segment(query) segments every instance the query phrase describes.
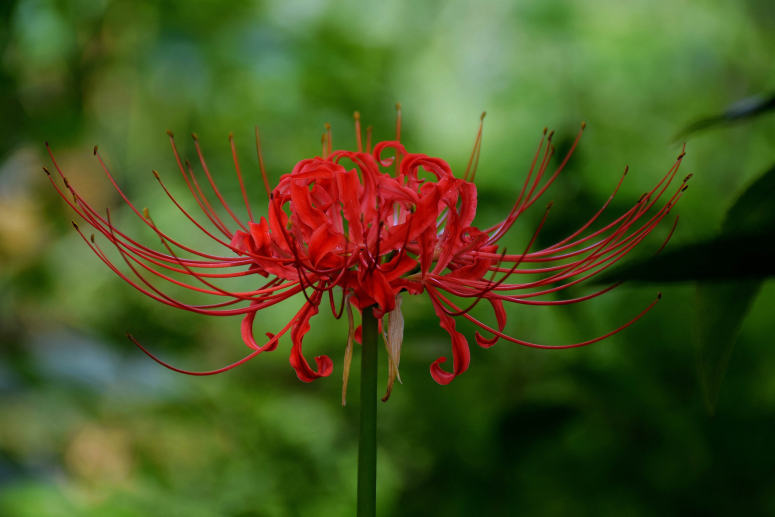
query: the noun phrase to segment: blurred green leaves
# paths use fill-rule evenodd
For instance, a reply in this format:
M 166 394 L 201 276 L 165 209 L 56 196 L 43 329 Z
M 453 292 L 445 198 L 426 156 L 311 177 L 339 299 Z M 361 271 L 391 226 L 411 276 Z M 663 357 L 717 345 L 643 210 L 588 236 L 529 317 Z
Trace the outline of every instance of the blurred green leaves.
M 715 411 L 720 386 L 728 365 L 739 329 L 765 277 L 772 276 L 775 268 L 775 191 L 775 166 L 773 166 L 747 189 L 728 211 L 722 226 L 722 235 L 737 235 L 741 242 L 737 246 L 729 248 L 746 259 L 739 264 L 739 282 L 732 281 L 718 285 L 700 283 L 697 287 L 696 327 L 695 336 L 698 353 L 698 367 L 707 406 L 711 412 Z
M 229 200 L 239 198 L 226 136 L 233 130 L 245 170 L 257 171 L 252 126 L 261 125 L 270 177 L 277 178 L 301 158 L 318 153 L 322 123 L 332 122 L 336 146 L 353 142 L 351 113 L 358 108 L 380 139 L 392 134 L 393 102 L 403 102 L 408 149 L 444 157 L 455 170 L 466 165 L 480 111 L 488 110 L 478 183 L 482 226 L 494 223 L 510 209 L 545 124 L 558 129 L 558 139 L 574 134 L 581 119 L 590 125 L 570 164 L 546 195 L 557 203 L 542 237 L 548 245 L 563 237 L 606 199 L 627 162 L 632 171 L 609 210 L 626 210 L 659 175 L 673 151 L 668 143 L 679 125 L 734 99 L 772 90 L 775 4 L 770 0 L 732 2 L 616 1 L 449 1 L 263 0 L 239 2 L 167 0 L 8 0 L 0 3 L 0 392 L 0 515 L 19 516 L 241 516 L 347 515 L 354 492 L 354 412 L 338 408 L 339 376 L 302 386 L 288 366 L 287 343 L 245 368 L 217 378 L 192 380 L 161 369 L 130 346 L 123 334 L 130 329 L 167 357 L 193 367 L 222 364 L 243 352 L 237 321 L 190 317 L 140 297 L 91 256 L 69 224 L 72 214 L 46 184 L 44 139 L 53 143 L 71 180 L 85 190 L 98 211 L 118 204 L 90 150 L 99 143 L 123 188 L 173 233 L 196 247 L 201 242 L 158 189 L 149 171 L 156 167 L 177 193 L 185 192 L 163 132 L 197 133 Z M 689 288 L 667 286 L 660 307 L 626 332 L 587 349 L 558 353 L 523 350 L 502 342 L 491 350 L 472 349 L 472 368 L 454 384 L 441 388 L 428 376 L 428 364 L 450 347 L 427 303 L 409 301 L 401 387 L 380 410 L 380 486 L 383 515 L 539 515 L 772 514 L 775 508 L 775 449 L 771 444 L 775 407 L 773 329 L 769 312 L 775 296 L 770 282 L 753 295 L 744 281 L 731 281 L 718 302 Z M 685 163 L 698 175 L 680 204 L 680 232 L 662 257 L 688 236 L 715 234 L 735 193 L 773 162 L 775 118 L 756 101 L 738 113 L 762 113 L 720 131 L 695 131 Z M 519 308 L 509 313 L 510 333 L 543 342 L 571 342 L 619 324 L 651 290 L 625 286 L 610 296 L 576 308 Z M 693 374 L 692 338 L 703 342 L 708 390 L 726 373 L 719 411 L 709 424 Z M 341 364 L 346 328 L 320 313 L 309 342 Z M 514 231 L 512 248 L 523 247 L 542 212 L 537 206 Z M 124 483 L 111 482 L 112 461 L 121 457 L 124 443 L 132 462 Z M 729 338 L 748 313 L 731 369 L 725 369 Z M 252 199 L 261 199 L 260 177 L 247 178 Z M 270 313 L 261 323 L 266 331 L 289 315 Z M 690 333 L 693 314 L 711 340 Z M 737 221 L 754 217 L 743 200 Z
M 713 412 L 739 329 L 764 279 L 775 275 L 775 165 L 763 174 L 742 193 L 726 214 L 720 233 L 711 239 L 681 246 L 672 246 L 655 257 L 626 265 L 605 276 L 601 281 L 674 282 L 697 282 L 694 316 L 694 338 L 698 353 L 698 369 L 707 407 Z

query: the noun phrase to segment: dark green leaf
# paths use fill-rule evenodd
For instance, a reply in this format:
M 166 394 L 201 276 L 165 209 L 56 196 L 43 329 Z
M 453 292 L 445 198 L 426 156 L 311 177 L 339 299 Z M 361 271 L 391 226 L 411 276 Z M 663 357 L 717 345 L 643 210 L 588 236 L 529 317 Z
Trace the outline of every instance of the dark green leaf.
M 694 339 L 698 355 L 698 370 L 708 412 L 714 413 L 722 380 L 728 367 L 737 336 L 744 320 L 762 283 L 761 279 L 723 284 L 698 284 L 697 289 L 697 299 L 695 309 L 695 326 Z M 752 184 L 738 199 L 727 213 L 721 230 L 726 234 L 758 230 L 765 235 L 769 234 L 762 247 L 772 249 L 774 240 L 772 235 L 775 225 L 775 167 L 772 167 Z M 775 262 L 771 257 L 770 264 Z
M 750 185 L 727 212 L 722 227 L 722 233 L 730 234 L 738 232 L 755 232 L 772 231 L 775 227 L 775 164 Z
M 728 211 L 722 226 L 722 233 L 713 239 L 681 246 L 669 246 L 661 254 L 639 261 L 635 261 L 599 277 L 598 284 L 619 281 L 663 282 L 712 281 L 763 278 L 775 275 L 775 165 L 747 188 Z
M 722 380 L 727 369 L 737 336 L 744 320 L 762 283 L 759 279 L 744 281 L 716 283 L 698 283 L 696 292 L 694 338 L 697 351 L 697 366 L 706 405 L 710 413 L 714 412 Z
M 687 126 L 676 135 L 676 139 L 680 139 L 692 133 L 715 126 L 755 117 L 770 111 L 775 110 L 775 93 L 774 93 L 743 99 L 735 103 L 722 113 L 717 115 L 710 116 L 694 121 Z
M 706 404 L 710 412 L 714 411 L 721 383 L 728 366 L 738 332 L 764 278 L 775 276 L 775 183 L 775 165 L 748 187 L 727 212 L 720 235 L 707 241 L 669 248 L 657 256 L 619 268 L 600 278 L 599 282 L 629 281 L 650 282 L 698 282 L 695 309 L 694 339 L 698 355 L 698 370 Z
M 739 280 L 763 278 L 775 275 L 775 235 L 769 233 L 763 234 L 721 236 L 711 240 L 668 249 L 661 254 L 645 260 L 631 263 L 600 277 L 598 283 L 607 283 L 621 281 L 631 281 L 657 283 L 674 282 Z

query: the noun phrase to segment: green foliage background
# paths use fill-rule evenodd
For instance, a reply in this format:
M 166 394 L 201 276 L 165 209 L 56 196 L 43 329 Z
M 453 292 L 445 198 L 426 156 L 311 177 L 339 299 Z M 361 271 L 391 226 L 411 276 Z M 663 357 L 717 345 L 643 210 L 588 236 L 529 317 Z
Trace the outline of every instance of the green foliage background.
M 541 244 L 549 244 L 586 220 L 606 199 L 627 163 L 631 170 L 611 213 L 629 206 L 669 168 L 682 145 L 673 138 L 691 120 L 720 111 L 735 100 L 774 89 L 775 7 L 769 0 L 630 1 L 366 2 L 322 0 L 216 1 L 10 0 L 0 3 L 0 516 L 340 516 L 354 509 L 358 396 L 352 388 L 348 407 L 338 406 L 346 323 L 319 314 L 305 343 L 309 356 L 324 351 L 336 361 L 334 375 L 309 385 L 299 383 L 287 361 L 288 343 L 225 375 L 200 379 L 174 374 L 149 361 L 123 337 L 129 330 L 165 358 L 195 370 L 218 366 L 244 354 L 237 320 L 206 318 L 163 307 L 139 295 L 99 263 L 69 225 L 73 216 L 39 170 L 49 162 L 42 142 L 49 141 L 71 181 L 97 208 L 111 207 L 118 223 L 151 243 L 156 241 L 121 204 L 91 154 L 96 142 L 127 192 L 173 235 L 199 246 L 209 247 L 172 208 L 150 174 L 153 167 L 180 193 L 164 130 L 175 131 L 187 156 L 194 150 L 184 135 L 196 131 L 228 197 L 240 203 L 226 135 L 233 130 L 245 170 L 255 171 L 252 125 L 261 125 L 268 169 L 275 180 L 301 158 L 317 154 L 324 121 L 333 124 L 335 146 L 353 145 L 352 111 L 357 108 L 382 140 L 392 135 L 394 101 L 404 104 L 404 139 L 409 150 L 443 157 L 458 171 L 465 166 L 482 109 L 488 110 L 478 180 L 482 226 L 504 215 L 512 203 L 544 126 L 555 127 L 565 148 L 583 119 L 589 126 L 568 168 L 544 198 L 556 201 Z M 762 515 L 775 513 L 775 375 L 772 316 L 775 294 L 772 282 L 762 282 L 746 316 L 712 417 L 706 408 L 693 338 L 694 323 L 727 310 L 698 303 L 695 284 L 626 285 L 603 298 L 568 308 L 511 307 L 507 332 L 550 345 L 594 338 L 632 317 L 662 289 L 664 299 L 648 317 L 616 337 L 586 348 L 560 352 L 526 350 L 503 342 L 488 351 L 472 347 L 472 368 L 446 388 L 433 383 L 427 366 L 450 346 L 425 298 L 405 299 L 406 329 L 400 384 L 379 411 L 379 503 L 381 515 Z M 775 118 L 766 114 L 750 121 L 689 135 L 683 171 L 696 174 L 679 207 L 681 221 L 671 247 L 716 235 L 735 198 L 775 161 Z M 256 330 L 274 331 L 291 317 L 299 302 L 268 311 Z M 515 231 L 509 248 L 522 247 L 543 212 L 538 206 Z M 733 305 L 750 285 L 727 282 L 721 302 Z M 248 180 L 257 213 L 265 210 L 257 173 Z M 649 245 L 654 250 L 670 228 L 668 223 Z

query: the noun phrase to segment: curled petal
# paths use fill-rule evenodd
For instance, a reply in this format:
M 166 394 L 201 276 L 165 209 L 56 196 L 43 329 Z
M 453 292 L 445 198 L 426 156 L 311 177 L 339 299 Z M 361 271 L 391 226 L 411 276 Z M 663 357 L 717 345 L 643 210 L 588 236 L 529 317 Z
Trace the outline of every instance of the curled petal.
M 506 320 L 506 315 L 502 300 L 495 298 L 488 298 L 488 300 L 491 304 L 496 317 L 499 332 L 502 332 L 505 326 Z M 491 338 L 484 338 L 477 330 L 475 333 L 475 338 L 478 345 L 484 348 L 488 348 L 494 345 L 500 338 L 497 334 Z
M 430 365 L 430 372 L 433 379 L 438 383 L 442 385 L 448 384 L 457 376 L 467 370 L 470 362 L 470 353 L 467 340 L 463 334 L 456 330 L 456 323 L 453 317 L 449 316 L 441 305 L 437 301 L 434 296 L 430 296 L 434 310 L 439 318 L 441 326 L 449 333 L 452 340 L 452 348 L 453 372 L 448 372 L 442 369 L 440 365 L 448 360 L 446 357 L 440 357 Z
M 247 346 L 254 350 L 262 352 L 275 350 L 279 340 L 273 339 L 274 335 L 269 335 L 269 340 L 265 345 L 261 346 L 256 343 L 253 332 L 253 325 L 257 310 L 247 313 L 243 319 L 241 326 L 241 332 L 243 340 Z M 258 301 L 253 301 L 250 306 L 260 305 Z
M 318 311 L 320 296 L 318 295 L 310 301 L 314 303 L 307 302 L 297 320 L 291 331 L 291 336 L 293 344 L 290 356 L 290 364 L 295 370 L 299 379 L 303 382 L 311 382 L 321 377 L 327 376 L 331 374 L 333 369 L 333 364 L 330 358 L 324 355 L 316 357 L 317 371 L 312 369 L 303 355 L 302 350 L 302 342 L 304 337 L 310 328 L 309 321 Z
M 413 153 L 406 156 L 401 163 L 401 169 L 402 173 L 416 179 L 418 175 L 419 166 L 434 174 L 438 180 L 445 178 L 452 178 L 451 168 L 446 161 L 440 158 L 432 157 L 423 154 Z
M 400 142 L 396 141 L 384 141 L 375 145 L 374 149 L 372 151 L 372 155 L 378 162 L 378 163 L 384 167 L 392 166 L 394 159 L 393 157 L 381 158 L 382 151 L 386 149 L 393 149 L 396 151 L 396 155 L 406 154 L 406 150 Z

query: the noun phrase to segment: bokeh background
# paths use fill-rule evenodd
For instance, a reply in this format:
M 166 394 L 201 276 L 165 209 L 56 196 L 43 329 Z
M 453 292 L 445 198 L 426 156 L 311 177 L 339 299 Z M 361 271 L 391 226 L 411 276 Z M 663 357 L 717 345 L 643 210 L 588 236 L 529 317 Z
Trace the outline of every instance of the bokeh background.
M 672 246 L 714 235 L 738 194 L 775 161 L 775 120 L 768 116 L 675 139 L 688 122 L 775 87 L 775 6 L 770 0 L 508 1 L 341 2 L 330 0 L 215 1 L 9 0 L 0 3 L 0 516 L 341 516 L 354 512 L 359 364 L 354 363 L 348 407 L 338 404 L 346 325 L 321 311 L 305 344 L 309 356 L 324 351 L 336 361 L 334 375 L 306 386 L 287 364 L 288 343 L 225 375 L 196 379 L 166 371 L 140 353 L 123 335 L 130 330 L 157 353 L 179 365 L 197 370 L 220 366 L 244 354 L 238 320 L 201 317 L 162 306 L 136 293 L 100 263 L 70 227 L 73 215 L 50 187 L 40 167 L 49 164 L 43 143 L 49 141 L 72 183 L 98 208 L 111 207 L 117 222 L 150 244 L 157 241 L 121 204 L 91 153 L 97 143 L 120 183 L 169 233 L 195 245 L 209 247 L 169 204 L 150 173 L 153 167 L 182 195 L 165 130 L 176 132 L 184 155 L 193 156 L 188 134 L 195 130 L 227 197 L 241 204 L 226 137 L 233 130 L 257 213 L 264 210 L 253 145 L 253 125 L 261 125 L 267 167 L 275 180 L 299 159 L 317 154 L 324 122 L 333 124 L 335 146 L 353 146 L 352 110 L 358 109 L 380 139 L 391 137 L 396 100 L 403 104 L 407 148 L 447 159 L 458 172 L 467 162 L 481 110 L 488 110 L 478 180 L 481 225 L 497 221 L 514 200 L 544 125 L 557 129 L 559 146 L 566 149 L 583 119 L 589 126 L 568 168 L 544 198 L 556 202 L 540 243 L 547 244 L 579 224 L 605 201 L 627 163 L 631 170 L 611 213 L 629 206 L 668 169 L 686 140 L 684 171 L 697 174 L 678 209 L 681 219 Z M 762 515 L 775 513 L 775 362 L 772 281 L 762 285 L 745 318 L 713 413 L 708 409 L 697 374 L 696 286 L 691 282 L 666 285 L 625 285 L 604 298 L 567 308 L 510 308 L 508 333 L 547 344 L 563 344 L 595 337 L 631 318 L 661 290 L 664 300 L 643 321 L 607 341 L 574 351 L 533 351 L 502 342 L 489 351 L 472 347 L 472 368 L 447 387 L 433 383 L 427 366 L 450 346 L 426 298 L 406 299 L 406 332 L 401 367 L 403 382 L 379 409 L 379 506 L 381 515 Z M 301 302 L 293 299 L 256 323 L 259 332 L 277 329 Z M 544 211 L 538 204 L 514 233 L 511 246 L 521 247 Z M 667 223 L 645 247 L 652 252 L 670 228 Z

